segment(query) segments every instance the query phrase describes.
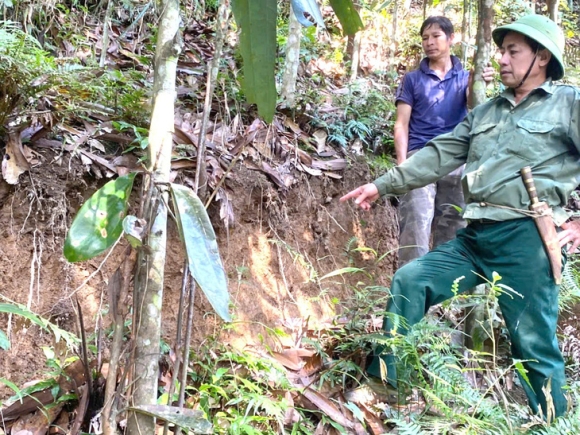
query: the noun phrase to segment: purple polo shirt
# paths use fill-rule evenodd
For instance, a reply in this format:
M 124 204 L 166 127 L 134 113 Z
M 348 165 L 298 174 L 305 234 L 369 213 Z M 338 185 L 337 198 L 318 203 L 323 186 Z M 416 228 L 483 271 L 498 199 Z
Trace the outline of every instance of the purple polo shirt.
M 429 140 L 441 134 L 449 132 L 467 116 L 466 90 L 468 85 L 469 72 L 464 70 L 461 63 L 457 57 L 451 55 L 452 67 L 442 81 L 429 67 L 429 61 L 427 57 L 421 61 L 419 69 L 407 73 L 397 91 L 396 98 L 396 103 L 403 102 L 410 105 L 412 109 L 409 125 L 409 132 L 408 151 L 422 149 Z

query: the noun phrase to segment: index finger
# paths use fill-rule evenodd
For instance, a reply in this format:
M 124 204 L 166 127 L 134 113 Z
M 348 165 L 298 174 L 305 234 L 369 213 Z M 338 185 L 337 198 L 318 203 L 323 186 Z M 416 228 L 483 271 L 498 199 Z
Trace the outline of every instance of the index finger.
M 340 198 L 339 200 L 342 202 L 343 202 L 351 198 L 358 196 L 360 193 L 360 188 L 356 188 L 358 189 L 353 190 Z

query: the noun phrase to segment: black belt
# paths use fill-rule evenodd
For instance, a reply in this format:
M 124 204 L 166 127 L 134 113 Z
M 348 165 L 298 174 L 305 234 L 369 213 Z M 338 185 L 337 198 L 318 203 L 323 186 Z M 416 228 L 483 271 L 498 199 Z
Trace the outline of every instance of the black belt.
M 479 219 L 465 219 L 469 226 L 470 225 L 474 224 L 487 225 L 500 223 L 501 221 L 494 220 L 490 219 L 481 218 Z

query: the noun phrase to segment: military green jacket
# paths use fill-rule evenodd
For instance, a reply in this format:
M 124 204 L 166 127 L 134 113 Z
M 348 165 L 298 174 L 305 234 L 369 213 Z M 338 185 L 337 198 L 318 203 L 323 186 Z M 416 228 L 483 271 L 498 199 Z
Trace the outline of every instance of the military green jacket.
M 580 90 L 571 86 L 553 84 L 550 79 L 529 94 L 516 105 L 512 89 L 508 89 L 497 97 L 477 107 L 451 132 L 434 138 L 425 147 L 403 163 L 374 181 L 380 195 L 396 196 L 432 183 L 462 165 L 466 164 L 462 181 L 466 205 L 463 215 L 465 219 L 489 219 L 502 221 L 524 217 L 518 210 L 528 210 L 530 201 L 519 172 L 523 166 L 531 167 L 540 200 L 545 201 L 554 209 L 554 221 L 560 226 L 568 217 L 563 208 L 570 194 L 580 183 Z

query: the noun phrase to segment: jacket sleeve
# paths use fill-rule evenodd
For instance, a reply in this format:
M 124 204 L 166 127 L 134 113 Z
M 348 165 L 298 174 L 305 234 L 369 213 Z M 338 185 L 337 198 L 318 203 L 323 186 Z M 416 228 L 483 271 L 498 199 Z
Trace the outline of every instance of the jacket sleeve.
M 571 106 L 572 110 L 569 128 L 568 135 L 570 139 L 574 145 L 577 151 L 580 152 L 580 89 L 574 87 L 574 95 L 573 100 Z
M 453 171 L 466 162 L 469 149 L 471 127 L 473 119 L 473 111 L 463 121 L 457 125 L 453 131 L 436 137 L 427 143 L 425 147 L 413 155 L 402 164 L 391 169 L 373 182 L 376 186 L 381 196 L 386 195 L 390 196 L 401 195 L 417 188 L 423 187 L 436 181 Z

